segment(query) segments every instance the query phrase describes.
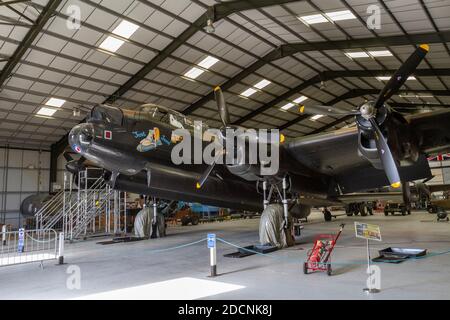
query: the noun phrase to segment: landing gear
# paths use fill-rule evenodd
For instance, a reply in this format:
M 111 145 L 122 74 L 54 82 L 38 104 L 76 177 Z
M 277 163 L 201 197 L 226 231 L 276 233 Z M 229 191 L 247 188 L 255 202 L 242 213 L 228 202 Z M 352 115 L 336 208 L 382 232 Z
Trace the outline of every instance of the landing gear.
M 288 189 L 288 184 L 287 179 L 285 176 L 282 180 L 282 191 L 280 192 L 278 185 L 274 184 L 270 184 L 270 188 L 268 191 L 268 182 L 263 180 L 263 205 L 265 210 L 269 204 L 273 194 L 273 191 L 276 190 L 281 201 L 283 209 L 284 221 L 284 230 L 291 226 L 289 226 L 289 210 L 288 206 L 289 200 L 287 197 Z

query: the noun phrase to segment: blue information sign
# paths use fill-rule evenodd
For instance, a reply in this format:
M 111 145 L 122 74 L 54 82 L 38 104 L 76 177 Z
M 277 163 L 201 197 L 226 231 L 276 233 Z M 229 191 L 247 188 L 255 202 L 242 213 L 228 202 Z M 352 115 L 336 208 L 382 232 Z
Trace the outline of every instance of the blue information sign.
M 207 244 L 208 248 L 214 248 L 216 245 L 216 235 L 214 234 L 208 234 L 207 237 Z

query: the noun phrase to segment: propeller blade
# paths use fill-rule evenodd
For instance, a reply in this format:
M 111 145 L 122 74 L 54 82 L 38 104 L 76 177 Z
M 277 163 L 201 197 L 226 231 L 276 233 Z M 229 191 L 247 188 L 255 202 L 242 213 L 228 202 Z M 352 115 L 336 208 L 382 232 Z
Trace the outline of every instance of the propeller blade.
M 202 175 L 196 185 L 197 190 L 198 189 L 202 188 L 202 187 L 208 178 L 214 168 L 216 161 L 213 162 L 213 163 L 208 166 L 208 167 Z
M 197 183 L 196 184 L 196 188 L 198 189 L 202 188 L 202 187 L 210 175 L 216 164 L 218 160 L 225 152 L 225 150 L 221 150 L 216 156 L 213 162 L 212 162 L 201 176 Z
M 222 90 L 218 85 L 214 90 L 214 93 L 216 102 L 221 120 L 224 126 L 227 127 L 230 123 L 230 119 Z
M 392 188 L 399 188 L 401 185 L 400 178 L 397 166 L 390 149 L 388 144 L 374 118 L 371 118 L 370 121 L 373 128 L 374 129 L 376 144 L 381 162 L 388 179 L 390 183 Z
M 299 112 L 301 113 L 305 113 L 315 115 L 325 115 L 329 116 L 348 115 L 356 115 L 360 113 L 358 110 L 347 110 L 334 106 L 314 105 L 316 106 L 300 106 L 299 108 Z
M 381 107 L 384 103 L 387 100 L 395 94 L 405 82 L 408 78 L 415 71 L 417 67 L 420 63 L 425 57 L 429 50 L 429 45 L 423 44 L 417 48 L 390 79 L 383 89 L 380 93 L 377 99 L 375 104 L 375 108 Z

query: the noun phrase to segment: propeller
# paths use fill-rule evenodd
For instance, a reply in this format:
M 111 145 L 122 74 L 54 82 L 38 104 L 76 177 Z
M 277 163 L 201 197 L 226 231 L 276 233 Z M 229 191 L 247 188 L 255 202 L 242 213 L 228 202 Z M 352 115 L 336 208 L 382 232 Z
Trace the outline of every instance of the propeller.
M 359 124 L 358 118 L 371 124 L 368 127 L 364 126 L 364 129 L 373 133 L 379 157 L 383 168 L 390 183 L 393 188 L 398 188 L 402 185 L 396 162 L 388 144 L 377 122 L 377 116 L 383 111 L 380 109 L 384 109 L 385 102 L 393 96 L 413 73 L 429 51 L 429 46 L 423 43 L 414 51 L 389 80 L 381 91 L 374 103 L 365 103 L 357 110 L 345 110 L 337 107 L 323 106 L 313 106 L 306 108 L 302 106 L 298 109 L 302 113 L 317 114 L 333 116 L 344 115 L 355 115 Z
M 221 156 L 224 154 L 224 150 L 221 150 L 216 156 L 214 160 L 208 167 L 201 176 L 196 185 L 196 188 L 199 189 L 202 187 L 210 175 L 216 164 L 220 156 Z
M 220 86 L 214 87 L 214 94 L 216 103 L 223 126 L 221 129 L 223 135 L 225 136 L 223 132 L 228 128 L 230 123 L 230 119 L 227 107 L 222 90 L 221 90 Z M 203 188 L 202 187 L 207 180 L 214 168 L 217 162 L 220 158 L 226 152 L 223 148 L 216 156 L 211 164 L 207 168 L 203 173 L 200 178 L 196 184 L 197 189 Z
M 375 108 L 377 109 L 381 107 L 385 102 L 387 100 L 393 96 L 400 88 L 413 73 L 420 63 L 425 57 L 429 50 L 429 46 L 426 44 L 421 44 L 402 65 L 390 79 L 380 93 L 375 103 Z
M 390 183 L 393 188 L 399 188 L 401 185 L 400 178 L 397 166 L 394 158 L 388 144 L 377 123 L 374 118 L 370 118 L 370 122 L 375 132 L 375 139 L 378 152 L 383 168 L 387 176 Z
M 337 107 L 320 105 L 315 105 L 317 106 L 309 106 L 308 105 L 307 110 L 305 106 L 300 106 L 299 111 L 301 113 L 305 113 L 312 114 L 332 116 L 341 115 L 356 115 L 360 114 L 360 110 L 348 110 Z
M 220 129 L 221 133 L 223 139 L 227 139 L 226 135 L 228 130 L 235 130 L 235 134 L 239 127 L 231 125 L 230 117 L 223 93 L 220 86 L 214 87 L 214 94 L 216 103 L 221 121 L 223 125 Z M 217 152 L 213 161 L 206 169 L 200 177 L 196 184 L 196 188 L 200 190 L 212 172 L 219 159 L 228 152 L 223 148 Z M 249 143 L 271 143 L 271 137 L 269 133 L 266 135 L 262 135 L 258 134 L 252 137 L 246 136 Z M 284 135 L 280 134 L 280 143 L 284 143 L 285 139 Z M 240 138 L 239 134 L 237 134 L 239 137 Z
M 227 107 L 225 101 L 223 93 L 219 85 L 215 88 L 214 89 L 214 93 L 216 102 L 221 120 L 225 128 L 229 126 L 230 122 L 230 119 Z

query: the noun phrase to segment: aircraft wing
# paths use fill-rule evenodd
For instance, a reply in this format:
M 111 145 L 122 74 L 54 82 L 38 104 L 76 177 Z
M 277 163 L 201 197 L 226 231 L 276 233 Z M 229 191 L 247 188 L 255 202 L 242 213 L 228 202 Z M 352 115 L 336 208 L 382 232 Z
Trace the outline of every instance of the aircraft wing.
M 376 169 L 364 158 L 358 154 L 358 128 L 340 129 L 330 133 L 301 137 L 287 143 L 285 147 L 294 159 L 310 169 L 333 179 L 340 188 L 339 192 L 344 194 L 377 188 L 389 184 L 384 171 Z M 407 119 L 411 129 L 418 137 L 421 154 L 417 162 L 411 165 L 399 167 L 399 173 L 402 181 L 410 181 L 432 177 L 426 156 L 433 152 L 448 152 L 450 148 L 450 111 L 443 111 L 421 114 Z
M 407 117 L 407 121 L 410 123 L 411 129 L 419 138 L 419 146 L 422 152 L 428 154 L 445 153 L 450 152 L 450 110 L 441 110 L 436 112 L 422 113 Z
M 380 200 L 389 201 L 400 203 L 404 202 L 403 201 L 403 196 L 402 192 L 369 192 L 365 193 L 354 193 L 343 195 L 336 198 L 344 204 L 354 203 L 355 202 L 376 201 Z
M 438 184 L 434 185 L 427 185 L 427 186 L 430 191 L 430 193 L 438 192 L 442 191 L 446 191 L 450 190 L 450 184 Z

